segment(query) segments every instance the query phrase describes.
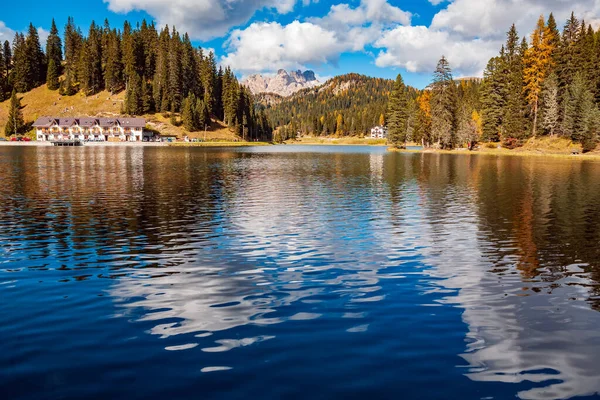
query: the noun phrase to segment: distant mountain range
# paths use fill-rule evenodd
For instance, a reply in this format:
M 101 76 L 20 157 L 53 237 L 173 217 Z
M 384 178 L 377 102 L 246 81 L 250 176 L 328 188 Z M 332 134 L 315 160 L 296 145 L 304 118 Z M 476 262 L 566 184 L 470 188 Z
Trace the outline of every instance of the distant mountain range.
M 285 69 L 280 69 L 275 76 L 264 76 L 260 74 L 255 74 L 248 77 L 241 83 L 248 87 L 253 94 L 268 93 L 273 93 L 285 97 L 289 96 L 303 89 L 319 86 L 322 83 L 317 80 L 313 71 L 309 70 L 303 72 L 299 70 L 288 73 Z

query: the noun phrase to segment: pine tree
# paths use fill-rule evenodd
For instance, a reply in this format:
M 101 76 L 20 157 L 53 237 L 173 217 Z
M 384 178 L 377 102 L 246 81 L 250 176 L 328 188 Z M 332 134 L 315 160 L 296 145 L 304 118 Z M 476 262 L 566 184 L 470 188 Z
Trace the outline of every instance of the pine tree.
M 448 61 L 443 55 L 438 63 L 434 75 L 434 80 L 432 86 L 432 99 L 431 103 L 432 119 L 432 136 L 435 141 L 444 148 L 453 148 L 456 143 L 455 114 L 456 96 L 456 88 Z
M 75 94 L 78 88 L 77 83 L 77 62 L 79 58 L 79 54 L 81 49 L 82 38 L 80 33 L 74 23 L 73 19 L 70 16 L 66 25 L 64 34 L 65 50 L 65 63 L 64 70 L 65 78 L 61 84 L 60 91 L 61 95 L 71 95 Z
M 388 141 L 393 147 L 400 148 L 405 148 L 407 139 L 408 118 L 407 99 L 406 87 L 400 74 L 398 74 L 390 97 L 388 109 Z
M 565 100 L 565 108 L 564 129 L 565 133 L 569 134 L 572 140 L 578 142 L 583 142 L 590 129 L 590 124 L 595 121 L 593 118 L 598 111 L 597 107 L 594 103 L 593 95 L 589 89 L 586 81 L 582 74 L 578 73 L 573 79 L 573 81 L 569 88 L 568 94 Z
M 53 18 L 51 29 L 47 40 L 46 49 L 46 56 L 48 68 L 46 78 L 47 87 L 51 90 L 55 90 L 59 89 L 59 76 L 61 75 L 62 59 L 62 42 L 54 20 Z
M 80 59 L 80 70 L 81 88 L 86 95 L 95 94 L 104 88 L 104 78 L 102 68 L 102 30 L 92 21 L 89 32 L 84 44 L 84 51 L 82 51 Z
M 511 42 L 518 42 L 518 36 L 514 24 L 508 34 L 507 44 L 507 48 L 512 50 L 506 52 L 503 65 L 504 65 L 507 82 L 506 91 L 506 103 L 503 112 L 502 126 L 505 145 L 511 147 L 518 143 L 528 135 L 528 131 L 526 114 L 527 110 L 527 101 L 524 95 L 523 59 L 527 50 L 527 42 L 524 37 L 520 46 L 512 49 Z
M 108 33 L 106 40 L 106 58 L 105 56 L 106 63 L 104 69 L 104 84 L 106 89 L 113 93 L 115 93 L 123 89 L 124 84 L 121 45 L 119 36 L 116 30 L 113 30 Z
M 560 107 L 559 108 L 558 87 L 558 81 L 556 75 L 552 74 L 546 79 L 542 93 L 542 126 L 552 137 L 556 132 L 558 127 Z
M 482 107 L 483 129 L 482 139 L 486 141 L 496 142 L 500 141 L 501 130 L 504 114 L 504 109 L 506 102 L 506 77 L 503 66 L 504 59 L 500 56 L 491 59 L 488 64 L 484 73 L 484 78 L 482 86 Z
M 24 133 L 25 125 L 22 112 L 21 110 L 22 108 L 19 97 L 18 99 L 15 89 L 13 91 L 11 97 L 7 122 L 5 128 L 5 136 L 18 135 L 16 134 Z
M 27 66 L 26 82 L 25 83 L 26 90 L 30 90 L 43 84 L 46 79 L 46 58 L 42 50 L 37 29 L 30 23 L 27 35 L 25 41 L 25 58 Z
M 159 37 L 156 61 L 156 71 L 153 80 L 153 95 L 155 106 L 158 111 L 164 112 L 169 110 L 170 106 L 167 95 L 168 90 L 169 72 L 168 66 L 169 64 L 169 50 L 170 40 L 171 40 L 168 25 L 161 32 Z
M 13 65 L 11 78 L 14 88 L 18 92 L 25 92 L 31 89 L 33 84 L 30 79 L 31 75 L 31 71 L 26 52 L 25 38 L 23 34 L 17 32 L 13 41 Z
M 183 90 L 182 83 L 183 75 L 181 55 L 181 49 L 182 45 L 179 33 L 173 28 L 173 30 L 169 46 L 168 61 L 168 69 L 169 73 L 168 78 L 168 94 L 170 106 L 172 112 L 180 112 L 183 98 Z
M 3 71 L 8 80 L 8 78 L 11 72 L 13 60 L 12 59 L 12 52 L 10 42 L 7 40 L 5 40 L 2 50 L 4 62 L 5 71 Z
M 200 126 L 199 116 L 197 112 L 197 103 L 195 95 L 192 93 L 183 101 L 182 120 L 183 124 L 186 130 L 190 132 L 194 132 L 198 130 Z

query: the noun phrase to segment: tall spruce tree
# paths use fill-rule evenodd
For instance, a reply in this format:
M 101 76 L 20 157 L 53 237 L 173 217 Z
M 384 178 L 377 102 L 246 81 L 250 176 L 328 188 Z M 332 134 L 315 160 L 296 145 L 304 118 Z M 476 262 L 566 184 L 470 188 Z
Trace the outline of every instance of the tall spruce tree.
M 56 25 L 53 18 L 51 29 L 47 40 L 46 49 L 46 55 L 48 68 L 46 78 L 47 87 L 51 90 L 56 90 L 60 88 L 59 78 L 61 74 L 62 62 L 63 55 L 62 52 L 62 42 Z
M 6 125 L 5 126 L 5 136 L 18 135 L 16 134 L 24 133 L 25 125 L 22 112 L 22 107 L 19 99 L 15 90 L 13 90 L 10 101 L 8 116 Z
M 556 133 L 558 127 L 560 108 L 558 94 L 558 81 L 556 74 L 552 73 L 546 80 L 543 87 L 541 99 L 542 101 L 542 126 L 545 131 L 552 136 Z
M 397 148 L 406 148 L 408 122 L 408 104 L 407 91 L 401 75 L 398 73 L 389 101 L 388 115 L 388 142 L 393 146 Z
M 449 149 L 453 148 L 456 143 L 455 108 L 456 106 L 456 86 L 453 79 L 451 69 L 446 58 L 442 56 L 437 65 L 434 75 L 434 79 L 431 86 L 432 90 L 431 110 L 432 112 L 432 135 L 434 139 L 441 147 Z

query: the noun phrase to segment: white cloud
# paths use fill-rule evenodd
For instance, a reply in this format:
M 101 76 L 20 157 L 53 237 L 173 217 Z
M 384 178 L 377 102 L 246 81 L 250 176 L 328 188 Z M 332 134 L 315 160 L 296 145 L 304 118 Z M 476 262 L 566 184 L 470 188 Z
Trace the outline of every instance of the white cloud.
M 37 30 L 41 47 L 45 52 L 45 49 L 48 37 L 50 33 L 50 32 L 41 27 L 38 27 Z
M 325 29 L 312 23 L 295 21 L 285 26 L 275 23 L 254 23 L 244 30 L 234 30 L 226 43 L 233 51 L 223 58 L 222 62 L 233 67 L 236 71 L 247 72 L 256 72 L 284 68 L 295 68 L 302 65 L 326 63 L 334 60 L 341 52 L 345 50 L 337 39 L 334 32 Z
M 6 25 L 3 21 L 0 21 L 0 40 L 3 44 L 7 39 L 11 43 L 13 39 L 15 34 L 15 31 L 14 31 L 8 27 Z
M 226 42 L 229 54 L 222 58 L 222 62 L 243 73 L 270 72 L 283 68 L 303 68 L 310 65 L 335 62 L 343 51 L 363 51 L 365 47 L 379 38 L 386 27 L 398 26 L 396 24 L 410 24 L 411 14 L 391 5 L 385 0 L 363 0 L 355 9 L 346 4 L 332 5 L 328 14 L 321 18 L 309 18 L 305 22 L 295 21 L 287 25 L 281 25 L 277 22 L 269 23 L 253 23 L 248 28 L 235 30 Z
M 167 24 L 175 27 L 182 32 L 188 32 L 193 39 L 208 39 L 225 35 L 231 28 L 247 22 L 257 10 L 266 8 L 275 10 L 279 13 L 284 14 L 292 12 L 297 0 L 102 0 L 109 5 L 111 11 L 125 13 L 135 10 L 141 10 L 145 11 L 156 19 L 159 25 Z
M 543 14 L 547 17 L 552 11 L 560 27 L 573 10 L 579 18 L 585 18 L 587 22 L 597 21 L 600 10 L 600 0 L 582 0 L 575 3 L 561 0 L 454 0 L 436 14 L 429 27 L 420 26 L 400 27 L 384 32 L 380 38 L 374 42 L 374 46 L 382 49 L 376 59 L 376 65 L 383 67 L 400 67 L 412 72 L 431 72 L 441 55 L 446 55 L 457 75 L 480 75 L 490 57 L 497 54 L 509 28 L 514 22 L 521 36 L 529 36 L 539 16 Z M 433 4 L 438 4 L 442 1 L 429 1 Z
M 481 74 L 488 60 L 498 52 L 501 42 L 497 41 L 489 41 L 481 39 L 463 40 L 451 36 L 448 32 L 435 30 L 422 26 L 401 26 L 384 33 L 382 37 L 375 42 L 374 46 L 382 49 L 376 59 L 376 65 L 380 67 L 401 67 L 410 72 L 428 72 L 433 71 L 441 55 L 445 55 L 453 68 L 461 74 L 474 75 Z

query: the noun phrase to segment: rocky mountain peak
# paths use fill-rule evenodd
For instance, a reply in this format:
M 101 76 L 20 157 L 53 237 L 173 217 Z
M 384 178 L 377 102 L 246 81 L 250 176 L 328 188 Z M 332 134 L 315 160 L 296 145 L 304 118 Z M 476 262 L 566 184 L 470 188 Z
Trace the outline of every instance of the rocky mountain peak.
M 305 88 L 312 88 L 321 84 L 316 78 L 314 72 L 309 70 L 303 72 L 300 70 L 288 72 L 280 68 L 275 76 L 265 76 L 258 74 L 252 75 L 245 79 L 242 84 L 248 87 L 252 93 L 275 93 L 282 96 L 289 96 L 296 92 Z

